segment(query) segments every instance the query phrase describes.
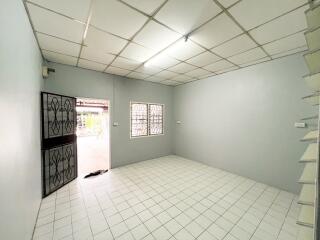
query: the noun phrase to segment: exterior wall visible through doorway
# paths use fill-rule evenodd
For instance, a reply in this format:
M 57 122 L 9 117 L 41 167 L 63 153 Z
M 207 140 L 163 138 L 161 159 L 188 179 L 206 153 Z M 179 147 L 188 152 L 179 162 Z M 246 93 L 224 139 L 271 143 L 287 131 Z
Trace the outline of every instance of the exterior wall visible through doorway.
M 91 99 L 85 99 L 77 98 L 77 130 L 78 164 L 78 173 L 80 177 L 95 171 L 109 169 L 109 155 L 109 138 L 110 134 L 109 121 L 109 104 L 107 100 Z

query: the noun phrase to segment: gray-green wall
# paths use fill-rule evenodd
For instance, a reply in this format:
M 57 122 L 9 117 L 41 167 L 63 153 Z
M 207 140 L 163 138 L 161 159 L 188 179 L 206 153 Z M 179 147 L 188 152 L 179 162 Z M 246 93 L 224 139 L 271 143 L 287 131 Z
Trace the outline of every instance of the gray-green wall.
M 40 123 L 40 93 L 42 86 L 41 67 L 42 59 L 24 8 L 23 4 L 21 0 L 1 0 L 0 17 L 0 27 L 1 31 L 0 44 L 0 107 L 1 111 L 0 122 L 0 238 L 9 240 L 30 240 L 35 222 L 41 198 Z
M 45 90 L 51 92 L 78 97 L 82 97 L 106 99 L 110 100 L 111 106 L 111 114 L 110 123 L 118 122 L 119 126 L 115 127 L 111 125 L 111 166 L 116 167 L 140 161 L 167 155 L 172 154 L 173 142 L 172 143 L 173 135 L 172 123 L 173 111 L 173 87 L 132 79 L 122 77 L 69 66 L 54 63 L 50 63 L 50 67 L 55 68 L 56 72 L 51 74 L 49 78 L 45 80 Z M 165 124 L 164 135 L 158 136 L 130 139 L 130 127 L 129 123 L 130 119 L 130 101 L 135 101 L 157 103 L 165 104 Z
M 302 167 L 298 162 L 307 145 L 298 141 L 305 134 L 306 130 L 294 128 L 294 122 L 309 114 L 314 114 L 316 110 L 301 101 L 301 97 L 310 93 L 303 82 L 302 78 L 308 71 L 301 54 L 291 56 L 195 82 L 179 86 L 174 88 L 174 119 L 183 122 L 175 125 L 174 152 L 178 155 L 238 174 L 293 192 L 298 192 L 299 186 L 296 182 L 299 178 Z

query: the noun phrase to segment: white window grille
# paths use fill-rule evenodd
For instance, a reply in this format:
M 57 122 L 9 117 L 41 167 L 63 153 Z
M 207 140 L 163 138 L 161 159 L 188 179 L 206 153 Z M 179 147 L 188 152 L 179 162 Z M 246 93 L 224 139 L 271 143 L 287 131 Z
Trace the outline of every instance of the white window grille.
M 130 107 L 130 136 L 133 138 L 137 137 L 150 136 L 160 135 L 164 133 L 164 122 L 163 118 L 164 112 L 164 105 L 160 104 L 146 103 L 131 102 Z

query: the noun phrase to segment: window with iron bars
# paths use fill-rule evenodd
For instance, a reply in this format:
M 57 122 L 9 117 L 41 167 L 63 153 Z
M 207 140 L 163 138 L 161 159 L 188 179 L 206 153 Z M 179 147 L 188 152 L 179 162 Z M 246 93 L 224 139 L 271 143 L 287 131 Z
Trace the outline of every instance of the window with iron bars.
M 138 137 L 149 136 L 162 135 L 164 132 L 163 116 L 164 110 L 164 105 L 162 104 L 147 103 L 131 102 L 130 107 L 130 119 L 131 117 L 130 126 L 130 136 L 133 138 Z

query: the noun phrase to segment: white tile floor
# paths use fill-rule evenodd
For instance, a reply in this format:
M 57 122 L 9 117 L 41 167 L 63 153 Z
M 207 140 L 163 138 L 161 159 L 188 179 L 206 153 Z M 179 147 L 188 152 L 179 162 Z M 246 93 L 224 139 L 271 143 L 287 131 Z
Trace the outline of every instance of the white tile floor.
M 104 175 L 90 179 L 78 179 L 43 200 L 41 206 L 33 239 L 66 239 L 83 239 L 106 240 L 110 239 L 137 240 L 143 239 L 172 240 L 262 240 L 296 240 L 297 228 L 295 222 L 300 207 L 296 204 L 297 196 L 234 174 L 175 156 L 169 156 L 161 158 L 142 162 L 115 169 Z

